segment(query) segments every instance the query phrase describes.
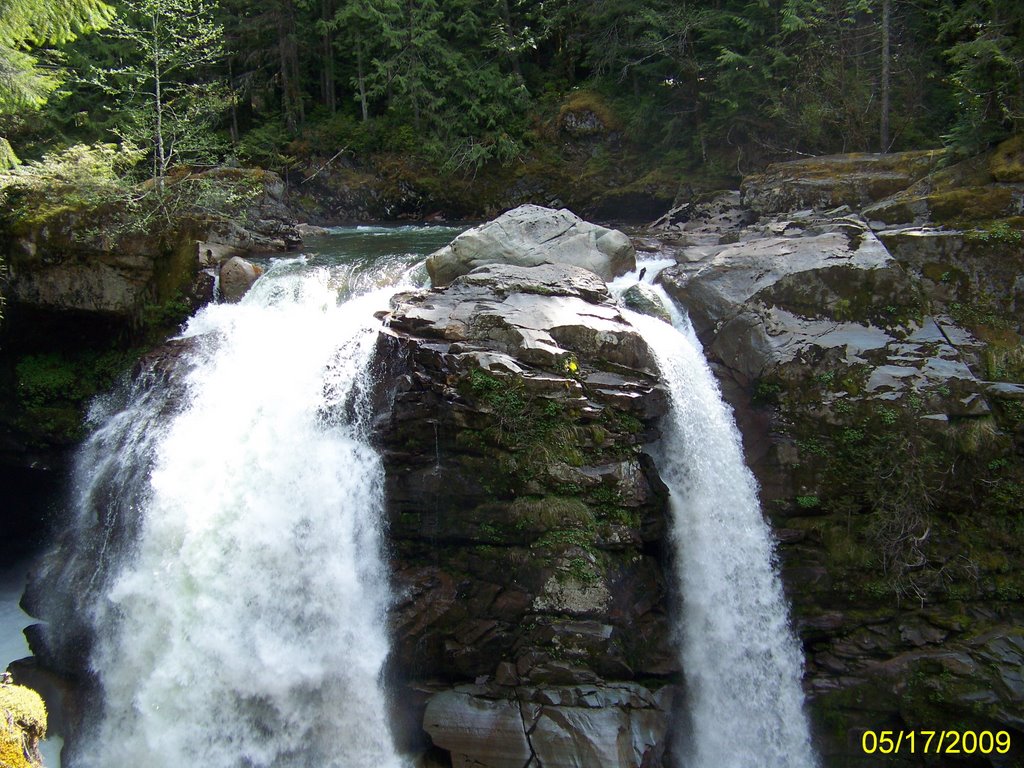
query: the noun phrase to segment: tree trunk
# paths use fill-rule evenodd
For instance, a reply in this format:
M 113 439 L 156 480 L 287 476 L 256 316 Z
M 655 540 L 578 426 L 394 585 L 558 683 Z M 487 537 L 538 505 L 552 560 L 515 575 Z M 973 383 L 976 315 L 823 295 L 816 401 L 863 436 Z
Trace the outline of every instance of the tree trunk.
M 890 143 L 890 98 L 891 62 L 890 39 L 891 7 L 891 0 L 883 0 L 882 10 L 881 49 L 881 79 L 880 150 L 883 154 L 888 152 Z
M 154 14 L 151 24 L 152 28 L 154 57 L 153 61 L 154 75 L 154 102 L 156 121 L 155 128 L 154 179 L 159 193 L 163 193 L 164 177 L 167 171 L 168 159 L 165 152 L 162 115 L 163 110 L 162 95 L 162 81 L 159 34 L 160 30 L 158 15 Z
M 324 105 L 328 107 L 332 116 L 336 111 L 335 65 L 332 34 L 327 24 L 333 16 L 333 5 L 331 0 L 323 0 L 321 8 L 324 25 L 324 30 L 322 34 L 322 54 L 323 58 L 321 86 L 322 90 L 322 98 Z
M 237 93 L 234 82 L 233 69 L 233 56 L 228 56 L 228 85 L 231 93 L 230 108 L 230 114 L 231 120 L 230 129 L 230 133 L 232 145 L 237 145 L 239 140 L 238 114 Z
M 368 109 L 368 101 L 365 78 L 363 45 L 361 41 L 357 45 L 357 79 L 359 95 L 362 113 L 362 122 L 367 122 L 369 118 Z
M 304 116 L 299 79 L 298 53 L 295 37 L 295 27 L 294 10 L 291 0 L 281 0 L 278 22 L 278 42 L 282 95 L 282 103 L 286 124 L 290 131 L 296 131 L 304 121 Z

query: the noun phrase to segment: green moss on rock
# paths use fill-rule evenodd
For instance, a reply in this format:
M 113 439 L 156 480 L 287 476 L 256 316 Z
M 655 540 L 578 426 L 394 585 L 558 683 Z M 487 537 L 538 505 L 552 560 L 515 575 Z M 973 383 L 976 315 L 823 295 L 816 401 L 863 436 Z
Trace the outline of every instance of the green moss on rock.
M 986 186 L 971 186 L 958 188 L 937 192 L 927 197 L 928 208 L 933 219 L 941 223 L 948 223 L 956 221 L 974 221 L 995 219 L 1013 213 L 1014 199 L 1012 191 L 1006 187 Z
M 45 705 L 38 693 L 27 687 L 6 683 L 0 683 L 0 768 L 39 768 L 41 764 L 37 743 L 46 736 L 47 716 Z
M 1024 134 L 1018 134 L 1000 144 L 992 154 L 989 160 L 989 169 L 993 177 L 999 182 L 1024 182 Z

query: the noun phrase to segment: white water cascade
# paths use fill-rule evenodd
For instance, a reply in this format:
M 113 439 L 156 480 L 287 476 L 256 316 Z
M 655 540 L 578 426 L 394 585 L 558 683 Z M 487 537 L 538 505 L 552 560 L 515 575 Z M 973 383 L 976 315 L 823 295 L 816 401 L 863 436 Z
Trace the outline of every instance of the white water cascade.
M 103 691 L 103 712 L 72 764 L 89 768 L 180 768 L 191 764 L 222 768 L 396 768 L 402 764 L 391 742 L 381 672 L 388 650 L 384 621 L 388 598 L 387 576 L 381 560 L 382 466 L 364 436 L 366 370 L 379 324 L 372 316 L 396 289 L 376 290 L 340 303 L 338 277 L 325 267 L 298 269 L 295 260 L 277 263 L 240 304 L 205 307 L 187 326 L 189 374 L 181 408 L 146 404 L 145 398 L 107 420 L 83 455 L 100 455 L 102 444 L 113 445 L 121 455 L 107 458 L 106 472 L 143 474 L 113 485 L 133 490 L 139 523 L 135 542 L 116 562 L 92 621 L 98 637 L 91 661 Z M 83 481 L 81 494 L 97 494 L 99 483 Z
M 788 622 L 788 611 L 776 568 L 772 538 L 760 510 L 755 479 L 744 463 L 739 433 L 687 319 L 681 316 L 660 286 L 653 286 L 673 315 L 675 328 L 657 319 L 629 312 L 629 320 L 638 327 L 658 359 L 662 379 L 671 396 L 672 409 L 663 426 L 663 435 L 656 464 L 671 494 L 672 529 L 682 601 L 679 640 L 682 666 L 686 677 L 689 726 L 679 746 L 683 768 L 813 768 L 817 765 L 803 708 L 801 652 Z M 665 264 L 653 263 L 652 274 Z M 611 286 L 618 293 L 626 283 Z

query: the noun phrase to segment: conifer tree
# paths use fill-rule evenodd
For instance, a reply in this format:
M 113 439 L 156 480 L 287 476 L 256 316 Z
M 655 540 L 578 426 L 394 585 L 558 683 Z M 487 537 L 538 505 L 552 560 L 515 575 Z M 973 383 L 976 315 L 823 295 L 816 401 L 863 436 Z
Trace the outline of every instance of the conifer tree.
M 0 0 L 0 115 L 40 106 L 59 82 L 59 75 L 53 68 L 43 70 L 31 52 L 33 48 L 46 45 L 59 45 L 72 41 L 77 35 L 107 26 L 113 16 L 113 8 L 99 0 Z M 0 135 L 0 170 L 11 167 L 18 161 L 6 138 Z

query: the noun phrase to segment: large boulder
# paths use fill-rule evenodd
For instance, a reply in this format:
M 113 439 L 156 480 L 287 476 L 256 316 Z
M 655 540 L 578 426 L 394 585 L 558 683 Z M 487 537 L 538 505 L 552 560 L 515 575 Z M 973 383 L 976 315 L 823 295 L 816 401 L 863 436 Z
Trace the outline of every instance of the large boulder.
M 237 256 L 233 256 L 221 265 L 219 272 L 220 278 L 220 294 L 223 300 L 229 303 L 234 303 L 240 300 L 263 272 L 263 268 Z
M 606 281 L 635 268 L 635 251 L 628 238 L 623 233 L 584 221 L 567 209 L 556 210 L 535 205 L 522 205 L 492 221 L 464 232 L 451 243 L 430 256 L 427 261 L 427 268 L 434 285 L 440 287 L 478 267 L 489 264 L 506 264 L 525 267 L 549 264 L 568 264 L 590 270 Z
M 775 235 L 769 230 L 763 236 L 724 246 L 695 262 L 686 262 L 666 270 L 660 275 L 665 286 L 687 309 L 695 330 L 711 351 L 732 369 L 746 386 L 772 365 L 794 359 L 807 344 L 876 347 L 888 338 L 884 327 L 921 310 L 919 293 L 876 237 L 859 221 L 846 219 L 837 222 L 826 232 L 797 230 L 799 235 Z
M 634 329 L 627 324 L 610 298 L 603 283 L 587 270 L 571 266 L 549 265 L 532 268 L 490 264 L 456 279 L 446 292 L 410 297 L 391 316 L 392 326 L 413 328 L 420 334 L 452 341 L 478 340 L 527 364 L 563 371 L 573 354 L 584 355 L 654 374 L 657 366 L 649 349 Z
M 656 383 L 655 361 L 641 335 L 625 320 L 600 277 L 580 267 L 488 265 L 456 279 L 445 288 L 397 297 L 379 344 L 377 380 L 392 382 L 382 397 L 377 436 L 383 454 L 390 533 L 399 599 L 393 613 L 394 663 L 412 690 L 402 701 L 415 702 L 416 692 L 431 689 L 433 696 L 405 716 L 425 729 L 435 747 L 449 751 L 453 765 L 522 766 L 534 755 L 545 765 L 656 765 L 642 760 L 665 749 L 667 717 L 652 702 L 651 691 L 631 698 L 619 689 L 656 676 L 663 688 L 679 665 L 671 649 L 664 567 L 653 545 L 665 532 L 665 489 L 642 446 L 657 438 L 657 421 L 667 408 L 666 394 Z M 552 699 L 536 699 L 559 686 L 571 687 Z M 580 699 L 582 688 L 593 689 L 593 697 Z

